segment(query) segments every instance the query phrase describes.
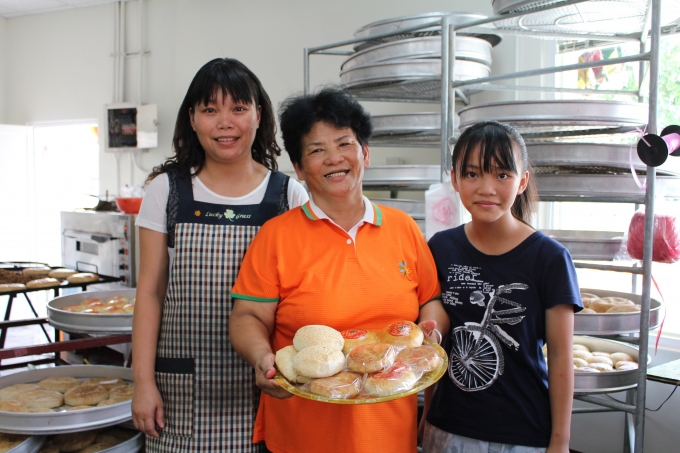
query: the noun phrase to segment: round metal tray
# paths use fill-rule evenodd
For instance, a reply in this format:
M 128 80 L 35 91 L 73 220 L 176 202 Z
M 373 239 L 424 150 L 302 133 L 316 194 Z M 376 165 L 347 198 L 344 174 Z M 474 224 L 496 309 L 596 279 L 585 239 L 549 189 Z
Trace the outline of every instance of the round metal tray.
M 542 233 L 554 239 L 562 244 L 569 252 L 573 259 L 611 261 L 620 250 L 623 238 L 623 232 L 593 231 L 567 230 L 541 230 Z
M 625 170 L 627 173 L 630 169 L 630 163 L 631 147 L 633 147 L 632 158 L 634 168 L 638 171 L 646 171 L 646 165 L 639 158 L 633 145 L 600 144 L 590 143 L 531 142 L 527 142 L 527 151 L 531 162 L 534 167 L 550 166 L 599 167 Z M 657 168 L 657 175 L 661 176 L 680 175 L 680 159 L 669 158 L 663 165 Z
M 114 425 L 131 419 L 131 401 L 125 401 L 117 404 L 78 411 L 66 411 L 47 413 L 22 413 L 0 412 L 0 431 L 19 434 L 42 435 L 57 434 L 82 431 Z M 73 365 L 31 370 L 5 376 L 0 378 L 0 388 L 22 383 L 34 383 L 50 377 L 67 376 L 78 378 L 109 377 L 116 377 L 132 383 L 132 371 L 128 368 L 114 366 L 94 365 Z
M 626 126 L 639 127 L 647 123 L 649 108 L 647 104 L 592 100 L 543 100 L 539 101 L 516 101 L 482 104 L 465 107 L 459 111 L 461 130 L 471 125 L 482 121 L 495 120 L 513 125 L 522 133 L 545 132 L 555 132 L 622 127 Z
M 368 86 L 375 84 L 394 83 L 427 79 L 437 80 L 441 79 L 441 59 L 424 58 L 411 60 L 394 60 L 342 71 L 340 75 L 341 84 L 348 88 Z M 490 71 L 489 66 L 472 61 L 456 60 L 454 67 L 455 75 L 454 80 L 467 80 L 489 76 Z
M 574 382 L 574 394 L 601 393 L 615 392 L 637 387 L 638 369 L 627 371 L 618 371 L 594 373 L 575 373 Z M 599 351 L 611 353 L 616 352 L 624 352 L 630 355 L 639 363 L 639 352 L 637 348 L 628 344 L 616 341 L 582 336 L 574 336 L 574 344 L 581 344 L 587 347 L 592 351 Z M 649 364 L 652 358 L 648 356 L 646 363 Z M 640 366 L 645 366 L 644 361 Z
M 371 46 L 377 45 L 383 42 L 388 42 L 424 36 L 437 36 L 441 34 L 441 25 L 434 26 L 408 33 L 403 33 L 385 38 L 375 39 L 370 39 L 375 35 L 392 32 L 402 29 L 426 24 L 442 18 L 444 16 L 449 15 L 452 17 L 451 24 L 458 25 L 486 18 L 487 16 L 462 12 L 433 12 L 419 15 L 399 17 L 377 21 L 366 25 L 358 29 L 354 34 L 354 38 L 366 38 L 367 41 L 356 46 L 354 50 L 361 50 Z M 500 35 L 492 33 L 471 33 L 464 30 L 457 34 L 465 36 L 473 36 L 488 41 L 492 46 L 496 46 L 502 39 Z M 485 28 L 495 29 L 493 25 L 488 24 L 481 26 Z
M 402 199 L 382 198 L 371 198 L 371 201 L 377 204 L 394 208 L 403 211 L 412 217 L 417 220 L 425 220 L 425 202 L 423 201 Z
M 346 60 L 341 67 L 343 71 L 391 60 L 397 60 L 427 58 L 441 58 L 441 37 L 421 37 L 385 43 L 371 47 L 356 53 Z M 455 38 L 455 51 L 456 59 L 475 61 L 490 66 L 492 63 L 490 43 L 479 38 L 463 36 Z
M 575 314 L 574 329 L 575 334 L 592 335 L 609 335 L 635 333 L 639 332 L 640 328 L 640 312 L 632 312 L 630 313 L 608 313 Z M 620 297 L 628 299 L 639 305 L 641 304 L 641 296 L 636 294 L 597 289 L 581 288 L 581 291 L 585 293 L 591 293 L 601 297 Z M 649 328 L 653 329 L 659 326 L 662 318 L 661 314 L 663 305 L 662 302 L 652 298 L 650 302 L 649 324 Z
M 364 169 L 363 187 L 400 186 L 413 186 L 429 188 L 430 184 L 440 183 L 439 165 L 393 165 L 389 166 L 372 166 Z
M 39 451 L 42 446 L 45 442 L 47 436 L 29 436 L 24 442 L 8 451 L 8 453 L 35 453 Z
M 70 295 L 58 297 L 47 303 L 47 315 L 49 324 L 59 330 L 72 333 L 89 333 L 110 334 L 131 333 L 133 314 L 87 314 L 64 311 L 63 307 L 77 304 L 88 298 L 98 298 L 104 300 L 117 296 L 124 296 L 130 299 L 136 297 L 136 289 L 119 289 L 121 290 L 98 291 L 88 291 Z
M 645 191 L 639 189 L 631 175 L 571 174 L 537 174 L 535 177 L 537 182 L 539 198 L 542 201 L 596 201 L 611 202 L 644 203 Z M 656 195 L 671 199 L 680 199 L 680 178 L 660 176 L 656 178 Z

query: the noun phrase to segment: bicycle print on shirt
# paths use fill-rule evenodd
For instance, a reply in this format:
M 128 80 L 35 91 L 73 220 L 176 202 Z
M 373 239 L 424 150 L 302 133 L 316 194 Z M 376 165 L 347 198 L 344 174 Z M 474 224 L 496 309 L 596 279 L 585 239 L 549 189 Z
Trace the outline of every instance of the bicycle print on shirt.
M 520 344 L 498 325 L 503 324 L 516 325 L 524 319 L 525 315 L 502 318 L 502 316 L 515 315 L 523 312 L 527 309 L 520 304 L 502 296 L 511 294 L 513 290 L 526 290 L 529 285 L 517 283 L 501 285 L 494 289 L 492 285 L 477 279 L 480 273 L 478 268 L 468 266 L 452 265 L 446 281 L 451 284 L 451 289 L 470 290 L 469 303 L 487 308 L 480 323 L 466 321 L 463 326 L 455 327 L 451 333 L 451 353 L 448 373 L 453 382 L 463 391 L 478 391 L 490 387 L 504 371 L 504 358 L 501 343 L 515 350 L 519 349 Z M 457 292 L 449 290 L 443 294 L 445 304 L 456 306 L 463 304 Z M 504 304 L 513 308 L 497 310 L 495 304 Z

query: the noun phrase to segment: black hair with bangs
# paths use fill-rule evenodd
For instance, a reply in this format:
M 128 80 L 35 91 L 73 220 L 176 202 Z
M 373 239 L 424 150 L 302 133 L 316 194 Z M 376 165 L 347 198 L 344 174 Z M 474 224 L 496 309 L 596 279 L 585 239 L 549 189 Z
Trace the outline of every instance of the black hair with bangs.
M 365 111 L 361 104 L 357 101 L 345 90 L 334 87 L 327 87 L 314 94 L 292 96 L 282 102 L 279 111 L 280 124 L 284 146 L 292 162 L 302 168 L 302 143 L 304 136 L 308 134 L 316 123 L 321 122 L 327 123 L 339 129 L 348 127 L 353 131 L 359 143 L 362 147 L 368 143 L 373 131 L 372 121 L 369 113 Z
M 517 156 L 521 157 L 521 171 L 529 171 L 529 180 L 526 189 L 516 197 L 511 210 L 512 215 L 524 223 L 529 224 L 538 199 L 536 186 L 525 143 L 523 139 L 516 129 L 509 125 L 495 121 L 479 122 L 464 130 L 454 146 L 452 158 L 453 171 L 456 177 L 461 178 L 465 171 L 466 164 L 470 162 L 474 152 L 478 149 L 478 165 L 482 172 L 490 173 L 495 165 L 503 170 L 520 174 L 516 160 Z
M 180 177 L 186 177 L 194 167 L 197 173 L 202 169 L 205 162 L 205 153 L 194 130 L 191 126 L 190 113 L 196 106 L 214 101 L 220 91 L 225 98 L 228 94 L 234 101 L 250 104 L 260 108 L 260 123 L 256 133 L 251 153 L 254 160 L 273 171 L 277 170 L 276 157 L 280 155 L 281 150 L 276 141 L 276 124 L 274 111 L 270 99 L 258 78 L 240 61 L 230 58 L 217 58 L 205 64 L 194 76 L 178 112 L 173 138 L 173 147 L 174 155 L 166 160 L 163 164 L 154 168 L 147 180 L 148 182 L 160 174 L 175 169 Z

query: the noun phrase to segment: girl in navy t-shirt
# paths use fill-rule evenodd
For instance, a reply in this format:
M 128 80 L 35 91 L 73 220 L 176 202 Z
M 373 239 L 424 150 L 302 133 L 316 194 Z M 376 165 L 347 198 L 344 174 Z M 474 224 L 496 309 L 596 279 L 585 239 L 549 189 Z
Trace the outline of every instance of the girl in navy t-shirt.
M 515 129 L 505 124 L 492 121 L 477 124 L 465 130 L 456 143 L 453 153 L 452 184 L 472 217 L 469 223 L 434 235 L 428 242 L 438 268 L 444 307 L 452 323 L 444 344 L 450 359 L 448 373 L 439 382 L 435 390 L 426 392 L 423 453 L 540 452 L 568 452 L 573 391 L 572 339 L 574 313 L 582 308 L 575 270 L 568 251 L 560 244 L 532 228 L 528 223 L 537 198 L 524 141 Z M 546 343 L 549 350 L 547 364 L 541 349 Z

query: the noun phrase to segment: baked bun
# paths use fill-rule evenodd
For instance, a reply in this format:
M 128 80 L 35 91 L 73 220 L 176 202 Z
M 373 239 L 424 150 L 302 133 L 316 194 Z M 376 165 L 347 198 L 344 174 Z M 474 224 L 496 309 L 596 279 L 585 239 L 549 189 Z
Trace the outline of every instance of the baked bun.
M 41 288 L 60 286 L 59 280 L 52 278 L 42 278 L 40 279 L 32 280 L 26 283 L 26 287 L 30 289 Z
M 294 368 L 293 361 L 296 354 L 297 356 L 297 351 L 294 346 L 290 345 L 276 351 L 275 357 L 275 364 L 280 373 L 291 383 L 296 383 L 298 375 Z
M 614 366 L 620 361 L 626 361 L 635 362 L 634 358 L 630 355 L 626 353 L 621 352 L 618 352 L 610 354 L 609 358 L 611 359 Z
M 102 377 L 100 378 L 90 378 L 84 381 L 83 384 L 97 384 L 102 386 L 108 391 L 116 387 L 126 386 L 127 385 L 125 381 L 119 378 L 113 377 Z
M 68 277 L 77 273 L 77 271 L 71 269 L 65 268 L 60 268 L 52 270 L 48 273 L 48 277 L 55 278 L 61 280 L 65 279 Z
M 53 409 L 49 408 L 31 408 L 26 411 L 29 413 L 42 413 L 55 412 Z
M 364 384 L 364 392 L 372 396 L 385 397 L 409 390 L 414 386 L 417 381 L 417 377 L 405 363 L 397 362 L 386 370 L 381 372 L 375 373 L 369 376 Z
M 293 359 L 294 370 L 300 375 L 315 378 L 329 377 L 339 372 L 345 367 L 346 363 L 345 357 L 342 353 L 341 348 L 337 349 L 329 345 L 316 345 L 307 347 L 298 352 Z
M 592 353 L 582 350 L 574 350 L 573 353 L 573 357 L 575 358 L 579 358 L 583 359 L 587 361 L 589 357 L 593 357 Z
M 0 400 L 16 400 L 20 394 L 29 391 L 41 389 L 38 385 L 34 384 L 16 384 L 11 386 L 0 389 Z
M 118 428 L 114 428 L 99 433 L 96 438 L 95 443 L 108 443 L 112 445 L 116 445 L 130 439 L 136 435 L 133 432 L 128 430 Z
M 396 357 L 396 361 L 404 363 L 410 367 L 416 374 L 420 374 L 427 373 L 436 369 L 444 362 L 435 349 L 430 346 L 424 345 L 413 348 L 407 348 L 401 351 Z
M 115 387 L 109 391 L 109 398 L 118 398 L 131 399 L 133 395 L 134 391 L 134 384 L 129 384 L 131 385 L 127 385 Z
M 413 347 L 421 346 L 424 338 L 423 332 L 421 330 L 415 323 L 408 321 L 401 321 L 390 324 L 378 333 L 379 342 L 384 343 L 393 344 L 398 346 Z
M 80 302 L 80 305 L 87 307 L 94 306 L 99 306 L 104 305 L 104 301 L 102 299 L 98 298 L 88 298 Z
M 39 390 L 33 390 L 19 394 L 17 400 L 25 404 L 27 408 L 53 408 L 61 406 L 64 401 L 64 397 L 60 392 L 49 390 L 37 389 Z
M 54 445 L 58 447 L 60 451 L 68 453 L 73 452 L 77 452 L 93 444 L 96 437 L 96 432 L 92 431 L 86 431 L 82 432 L 60 434 L 56 435 L 52 441 Z
M 596 295 L 591 293 L 580 293 L 581 299 L 584 307 L 588 308 L 589 304 L 594 300 L 599 299 L 599 296 Z
M 71 312 L 82 312 L 88 308 L 87 306 L 83 306 L 83 305 L 78 304 L 76 305 L 72 305 L 61 307 L 60 309 L 64 311 Z
M 109 315 L 116 314 L 122 314 L 126 315 L 129 314 L 123 308 L 114 306 L 107 306 L 105 307 L 104 307 L 100 310 L 94 310 L 97 312 L 101 314 Z
M 613 297 L 604 297 L 600 298 L 600 300 L 612 303 L 616 305 L 622 304 L 625 305 L 635 305 L 633 304 L 635 303 L 628 299 L 620 297 L 616 297 L 612 296 Z
M 321 345 L 326 345 L 333 349 L 337 349 L 338 351 L 342 351 L 344 343 L 344 339 L 341 333 L 330 327 L 322 325 L 310 325 L 299 328 L 293 339 L 293 345 L 298 352 L 310 346 Z
M 87 384 L 83 383 L 82 385 L 69 389 L 64 395 L 64 404 L 71 406 L 79 406 L 86 405 L 93 406 L 102 401 L 108 398 L 108 391 L 103 386 L 96 384 Z
M 613 307 L 607 310 L 606 313 L 629 313 L 640 312 L 641 310 L 641 306 L 639 305 L 626 305 L 620 304 L 622 305 L 616 305 Z
M 633 361 L 629 361 L 621 360 L 616 363 L 615 369 L 619 371 L 626 371 L 633 370 L 638 368 L 638 363 L 637 363 Z
M 40 267 L 31 267 L 22 269 L 22 274 L 26 275 L 26 276 L 39 278 L 42 277 L 47 277 L 52 270 L 51 268 L 42 266 Z
M 5 453 L 10 451 L 24 442 L 29 436 L 25 435 L 21 435 L 4 433 L 0 433 L 0 453 Z
M 109 449 L 114 446 L 114 445 L 107 443 L 97 443 L 89 446 L 77 452 L 80 453 L 93 453 L 98 452 Z
M 588 308 L 584 308 L 584 309 L 580 311 L 577 313 L 575 314 L 592 314 L 597 313 L 592 309 Z
M 19 401 L 15 400 L 4 400 L 0 402 L 0 411 L 7 412 L 28 412 L 28 408 L 24 404 Z
M 42 380 L 37 385 L 46 390 L 57 391 L 61 393 L 64 393 L 71 388 L 75 387 L 81 384 L 81 381 L 75 378 L 67 376 L 60 376 L 58 377 L 53 377 Z
M 81 405 L 79 406 L 74 406 L 67 409 L 67 411 L 74 411 L 90 409 L 94 407 L 95 406 L 85 405 Z
M 67 282 L 76 284 L 80 283 L 85 283 L 97 281 L 99 280 L 99 275 L 92 273 L 77 273 L 67 277 Z
M 44 444 L 38 452 L 39 453 L 60 453 L 60 451 L 58 447 L 51 443 L 46 443 L 48 444 Z
M 574 371 L 577 372 L 582 372 L 599 373 L 600 371 L 599 369 L 592 367 L 587 366 L 585 367 L 580 367 L 575 369 Z
M 605 363 L 589 363 L 588 366 L 589 367 L 598 369 L 601 372 L 609 372 L 614 371 L 614 367 L 609 364 Z
M 575 357 L 574 359 L 573 357 L 573 362 L 574 366 L 579 367 L 583 367 L 588 366 L 588 362 L 584 359 Z
M 376 332 L 363 329 L 350 329 L 340 332 L 344 339 L 343 353 L 346 355 L 354 348 L 362 344 L 375 343 L 378 341 Z
M 122 307 L 125 312 L 128 313 L 133 313 L 134 311 L 134 306 L 133 304 L 129 304 Z
M 595 363 L 602 363 L 606 364 L 610 366 L 613 366 L 612 360 L 608 357 L 602 356 L 597 356 L 594 355 L 586 359 L 589 365 L 591 365 Z
M 15 291 L 21 291 L 27 288 L 26 287 L 25 285 L 20 283 L 3 283 L 1 284 L 0 285 L 0 293 L 3 293 Z
M 326 378 L 312 379 L 307 385 L 307 389 L 310 393 L 331 398 L 343 399 L 352 397 L 356 395 L 361 391 L 362 385 L 362 375 L 346 371 L 342 371 L 334 375 Z
M 349 370 L 361 373 L 371 373 L 376 372 L 392 365 L 397 351 L 393 345 L 382 343 L 371 343 L 358 346 L 351 350 L 347 358 L 347 367 Z
M 590 350 L 587 346 L 579 344 L 574 343 L 572 346 L 572 348 L 574 351 L 579 350 L 590 352 Z

